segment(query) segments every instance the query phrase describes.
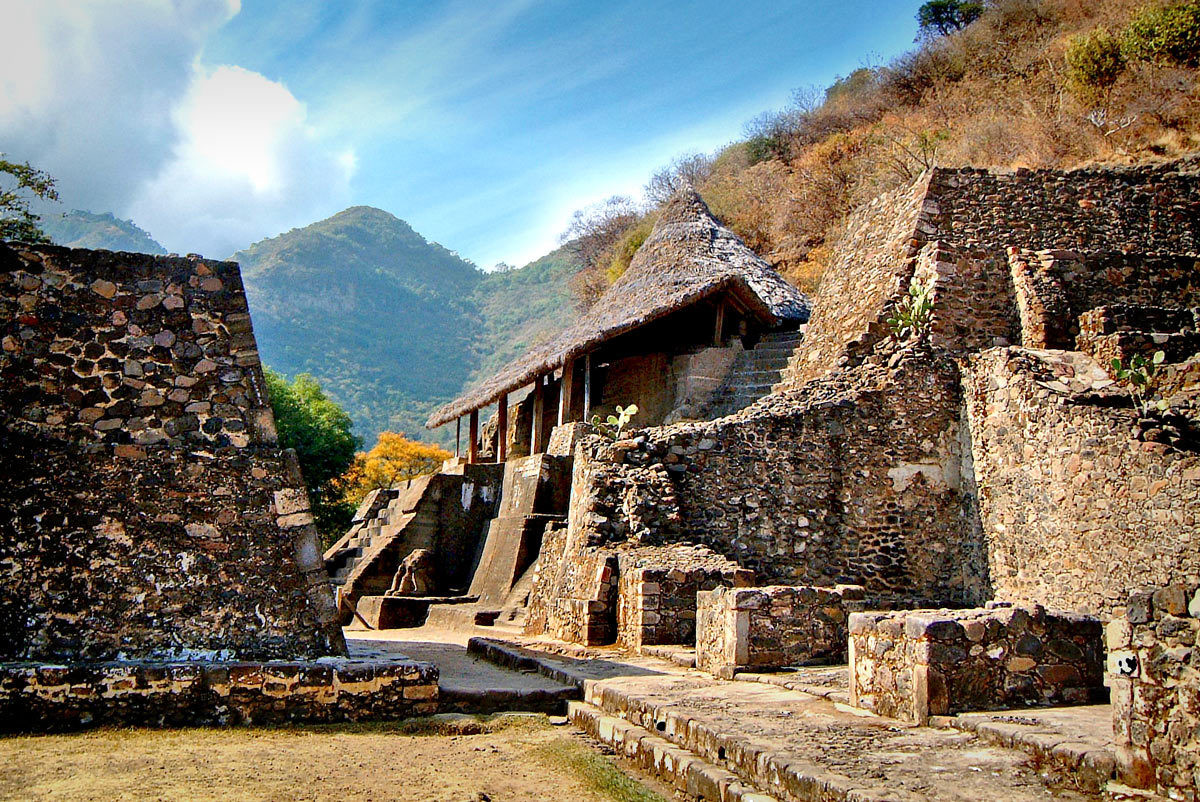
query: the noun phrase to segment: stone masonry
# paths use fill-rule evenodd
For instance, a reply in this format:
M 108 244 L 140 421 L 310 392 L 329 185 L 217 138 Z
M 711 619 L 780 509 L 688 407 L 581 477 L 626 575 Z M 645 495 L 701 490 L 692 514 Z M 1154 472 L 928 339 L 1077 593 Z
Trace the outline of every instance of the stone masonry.
M 851 614 L 849 629 L 850 703 L 879 714 L 927 724 L 929 717 L 971 711 L 1060 704 L 1078 704 L 1102 700 L 1104 665 L 1103 630 L 1099 619 L 1082 615 L 1046 611 L 1042 606 L 997 606 L 985 609 L 943 610 Z
M 842 663 L 846 661 L 848 638 L 848 613 L 846 602 L 861 599 L 864 591 L 860 586 L 841 585 L 835 588 L 803 586 L 775 586 L 732 588 L 721 587 L 697 594 L 696 668 L 729 680 L 739 671 L 760 671 L 820 663 Z
M 238 268 L 234 263 L 24 245 L 0 245 L 0 573 L 0 660 L 103 661 L 131 658 L 242 659 L 312 658 L 345 652 L 297 464 L 278 447 Z
M 1108 667 L 1114 714 L 1114 733 L 1122 773 L 1137 786 L 1154 788 L 1167 798 L 1194 801 L 1200 798 L 1200 655 L 1196 636 L 1200 634 L 1200 583 L 1188 582 L 1137 591 L 1129 597 L 1125 614 L 1114 619 L 1107 627 Z

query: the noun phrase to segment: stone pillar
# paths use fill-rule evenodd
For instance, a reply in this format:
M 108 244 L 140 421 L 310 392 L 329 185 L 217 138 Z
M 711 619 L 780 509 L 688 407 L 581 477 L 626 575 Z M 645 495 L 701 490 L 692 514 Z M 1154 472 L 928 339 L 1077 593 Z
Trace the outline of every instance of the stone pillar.
M 502 463 L 506 461 L 507 457 L 508 422 L 508 395 L 506 393 L 501 395 L 498 401 L 497 420 L 497 438 L 496 461 Z

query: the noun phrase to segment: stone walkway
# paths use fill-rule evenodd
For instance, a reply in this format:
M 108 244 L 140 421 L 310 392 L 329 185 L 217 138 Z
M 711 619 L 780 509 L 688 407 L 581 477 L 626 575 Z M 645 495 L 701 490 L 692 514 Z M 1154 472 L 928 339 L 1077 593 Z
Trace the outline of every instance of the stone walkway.
M 804 669 L 791 675 L 748 675 L 745 681 L 724 681 L 660 658 L 623 654 L 613 649 L 587 649 L 538 639 L 472 640 L 471 650 L 504 664 L 536 669 L 584 690 L 584 703 L 572 703 L 572 720 L 633 759 L 652 746 L 662 755 L 642 757 L 648 768 L 679 777 L 678 762 L 695 758 L 708 766 L 711 784 L 741 780 L 784 800 L 993 800 L 1020 802 L 1122 798 L 1066 786 L 1073 779 L 1051 770 L 1031 756 L 965 729 L 921 727 L 859 711 L 841 703 L 845 669 Z M 1030 726 L 1064 728 L 1057 742 L 1083 740 L 1082 755 L 1102 748 L 1104 740 L 1103 708 L 1021 712 Z M 705 783 L 701 777 L 687 792 L 694 793 Z M 1004 718 L 996 714 L 972 722 Z
M 499 666 L 467 652 L 466 644 L 471 632 L 423 628 L 379 630 L 344 629 L 351 656 L 393 659 L 400 657 L 435 664 L 439 670 L 439 709 L 443 712 L 488 713 L 506 711 L 522 711 L 564 714 L 568 700 L 580 698 L 580 692 L 575 686 L 558 682 L 535 671 L 517 671 Z

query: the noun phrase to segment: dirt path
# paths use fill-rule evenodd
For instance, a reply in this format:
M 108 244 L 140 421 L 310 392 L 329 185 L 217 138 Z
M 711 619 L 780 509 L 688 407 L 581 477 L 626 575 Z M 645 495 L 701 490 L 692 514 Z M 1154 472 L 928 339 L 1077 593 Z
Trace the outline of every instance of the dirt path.
M 97 731 L 81 734 L 0 739 L 0 800 L 291 800 L 481 802 L 643 800 L 662 800 L 615 769 L 615 764 L 591 750 L 568 728 L 550 726 L 544 717 L 503 717 L 492 720 L 495 731 L 476 734 L 404 734 L 406 724 L 284 729 L 223 729 Z M 450 729 L 435 723 L 438 733 L 461 731 L 461 723 Z

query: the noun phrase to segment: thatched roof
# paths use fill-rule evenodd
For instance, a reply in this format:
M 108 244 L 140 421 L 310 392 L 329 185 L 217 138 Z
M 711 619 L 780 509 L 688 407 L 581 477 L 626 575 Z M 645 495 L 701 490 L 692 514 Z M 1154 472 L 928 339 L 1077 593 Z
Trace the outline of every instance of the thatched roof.
M 559 368 L 568 360 L 595 349 L 599 344 L 723 291 L 734 294 L 743 305 L 770 326 L 787 321 L 806 322 L 811 308 L 808 298 L 785 281 L 779 273 L 750 250 L 738 237 L 714 219 L 704 202 L 693 190 L 684 190 L 667 202 L 653 231 L 635 255 L 628 269 L 581 319 L 549 341 L 534 348 L 483 383 L 435 411 L 428 420 L 427 427 L 434 428 L 496 401 L 499 397 L 534 381 L 538 376 Z

